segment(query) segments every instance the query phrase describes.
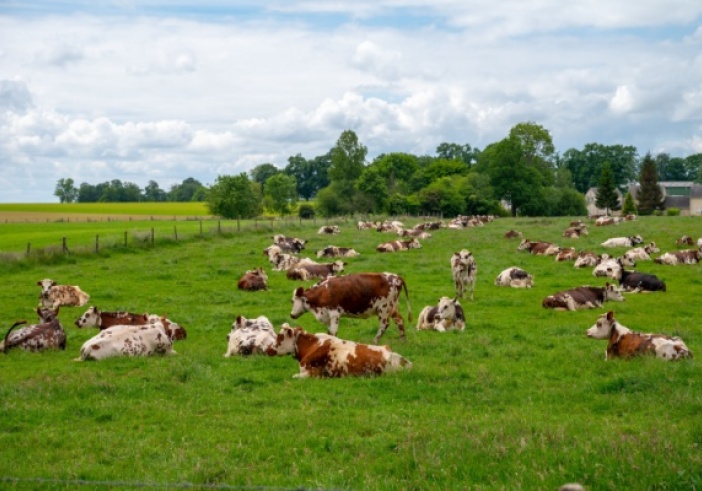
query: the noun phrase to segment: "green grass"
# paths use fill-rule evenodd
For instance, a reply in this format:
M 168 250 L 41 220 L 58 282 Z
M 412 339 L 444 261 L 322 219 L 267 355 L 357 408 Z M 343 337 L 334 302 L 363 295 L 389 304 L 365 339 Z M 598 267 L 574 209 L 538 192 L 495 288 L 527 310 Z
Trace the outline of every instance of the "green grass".
M 185 216 L 208 216 L 209 212 L 204 202 L 136 202 L 132 203 L 0 203 L 0 217 L 5 213 L 25 213 L 48 214 L 63 216 L 68 218 L 72 215 L 99 214 L 104 215 L 132 215 Z
M 67 351 L 36 354 L 13 351 L 0 357 L 0 446 L 0 477 L 257 486 L 360 489 L 553 489 L 566 482 L 579 481 L 589 489 L 694 489 L 702 485 L 702 379 L 697 359 L 672 364 L 653 359 L 604 362 L 605 342 L 586 339 L 585 332 L 605 310 L 555 312 L 541 308 L 542 298 L 560 289 L 605 282 L 569 264 L 516 252 L 518 241 L 501 238 L 512 227 L 529 237 L 601 252 L 600 242 L 609 237 L 639 234 L 668 251 L 680 235 L 702 236 L 699 218 L 651 217 L 613 227 L 590 228 L 591 235 L 575 240 L 560 237 L 569 219 L 501 219 L 482 228 L 436 231 L 420 250 L 391 254 L 375 254 L 375 245 L 394 236 L 355 229 L 345 221 L 340 236 L 317 236 L 313 224 L 288 224 L 281 232 L 309 239 L 308 255 L 329 244 L 355 247 L 363 255 L 348 260 L 347 272 L 393 271 L 407 279 L 414 319 L 423 307 L 452 292 L 449 255 L 465 246 L 477 256 L 478 278 L 474 302 L 463 301 L 468 325 L 465 332 L 418 332 L 410 322 L 404 343 L 393 324 L 381 340 L 413 362 L 413 370 L 376 378 L 296 381 L 297 364 L 291 357 L 224 358 L 226 336 L 235 317 L 266 315 L 277 327 L 285 321 L 319 333 L 325 329 L 308 313 L 293 323 L 289 317 L 291 296 L 296 283 L 271 270 L 261 252 L 270 242 L 271 230 L 265 227 L 209 238 L 159 242 L 155 248 L 114 249 L 105 254 L 82 254 L 52 263 L 1 264 L 0 311 L 6 327 L 19 318 L 32 318 L 38 292 L 35 282 L 45 277 L 80 286 L 91 294 L 91 303 L 107 310 L 164 313 L 186 327 L 189 339 L 176 344 L 177 357 L 74 363 L 81 344 L 97 332 L 72 325 L 84 308 L 63 308 L 60 316 L 69 336 Z M 657 274 L 668 283 L 668 293 L 628 295 L 625 303 L 611 304 L 619 321 L 632 329 L 680 335 L 698 357 L 702 351 L 699 300 L 702 290 L 701 266 L 672 267 L 640 262 L 636 269 Z M 495 275 L 514 264 L 535 274 L 536 287 L 528 291 L 493 287 Z M 378 327 L 375 319 L 342 319 L 339 337 L 370 343 Z M 236 291 L 236 281 L 245 270 L 261 265 L 269 273 L 270 292 Z M 37 482 L 3 483 L 0 487 L 37 489 Z M 81 224 L 63 223 L 65 233 L 76 233 Z M 46 488 L 73 489 L 72 485 L 46 484 Z M 404 299 L 399 307 L 406 320 Z M 45 224 L 32 228 L 39 235 Z

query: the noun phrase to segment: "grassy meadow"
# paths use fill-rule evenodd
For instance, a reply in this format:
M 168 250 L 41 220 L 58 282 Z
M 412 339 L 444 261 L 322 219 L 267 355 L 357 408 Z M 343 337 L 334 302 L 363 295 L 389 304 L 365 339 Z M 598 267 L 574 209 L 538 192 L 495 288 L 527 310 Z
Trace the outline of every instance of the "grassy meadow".
M 98 330 L 79 330 L 73 323 L 86 309 L 64 307 L 59 315 L 68 335 L 66 352 L 27 353 L 14 350 L 0 357 L 0 447 L 0 487 L 4 489 L 76 489 L 76 482 L 96 482 L 79 489 L 130 489 L 142 484 L 367 490 L 526 489 L 553 490 L 565 482 L 579 481 L 589 490 L 699 489 L 702 485 L 702 378 L 698 359 L 702 354 L 699 298 L 702 294 L 702 266 L 664 266 L 641 261 L 635 269 L 656 274 L 669 286 L 666 293 L 628 294 L 625 303 L 606 304 L 629 329 L 680 335 L 698 358 L 675 363 L 649 359 L 603 361 L 606 342 L 586 339 L 585 332 L 606 309 L 561 313 L 541 308 L 541 299 L 556 291 L 585 284 L 604 285 L 604 280 L 564 262 L 516 251 L 518 241 L 502 238 L 512 227 L 528 237 L 600 252 L 605 238 L 638 234 L 669 252 L 680 235 L 702 236 L 702 220 L 690 217 L 648 217 L 614 226 L 590 229 L 590 235 L 577 240 L 560 237 L 571 219 L 499 219 L 481 228 L 435 231 L 420 250 L 378 255 L 374 246 L 396 236 L 355 229 L 350 221 L 339 221 L 342 231 L 339 236 L 318 236 L 314 225 L 287 223 L 284 229 L 247 227 L 238 233 L 157 243 L 156 247 L 117 248 L 38 261 L 1 262 L 0 311 L 6 329 L 18 318 L 34 321 L 40 278 L 79 286 L 92 295 L 90 303 L 105 310 L 162 313 L 186 327 L 189 339 L 175 343 L 177 356 L 75 363 L 81 345 Z M 289 317 L 294 283 L 271 269 L 261 252 L 276 232 L 308 239 L 307 256 L 329 244 L 353 247 L 363 255 L 347 259 L 346 272 L 389 271 L 402 275 L 408 284 L 413 321 L 407 323 L 407 341 L 402 341 L 392 323 L 382 340 L 414 363 L 411 370 L 375 378 L 296 380 L 297 362 L 289 357 L 224 358 L 226 336 L 235 317 L 266 315 L 277 328 L 285 321 L 317 333 L 325 330 L 309 312 L 294 322 Z M 465 332 L 417 332 L 414 321 L 422 308 L 453 292 L 449 263 L 450 255 L 463 247 L 474 252 L 479 270 L 474 302 L 462 301 L 468 321 Z M 535 275 L 536 287 L 527 290 L 494 287 L 496 274 L 514 264 Z M 359 342 L 372 342 L 378 319 L 342 319 L 338 336 Z M 262 265 L 269 274 L 269 292 L 239 292 L 235 284 L 244 271 Z M 21 234 L 40 233 L 46 224 L 6 232 L 13 224 L 0 224 L 0 252 Z M 102 224 L 61 223 L 56 231 L 71 236 Z M 407 322 L 407 307 L 403 295 L 399 310 Z

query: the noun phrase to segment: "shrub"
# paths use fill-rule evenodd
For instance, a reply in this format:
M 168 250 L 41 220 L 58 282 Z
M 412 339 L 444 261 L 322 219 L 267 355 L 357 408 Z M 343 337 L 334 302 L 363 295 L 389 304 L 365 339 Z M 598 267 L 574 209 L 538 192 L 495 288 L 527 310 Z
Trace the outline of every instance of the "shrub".
M 306 219 L 315 218 L 315 210 L 313 205 L 308 203 L 303 203 L 299 205 L 298 212 L 300 218 Z
M 680 209 L 678 208 L 669 208 L 665 211 L 667 212 L 667 216 L 679 216 L 680 214 Z

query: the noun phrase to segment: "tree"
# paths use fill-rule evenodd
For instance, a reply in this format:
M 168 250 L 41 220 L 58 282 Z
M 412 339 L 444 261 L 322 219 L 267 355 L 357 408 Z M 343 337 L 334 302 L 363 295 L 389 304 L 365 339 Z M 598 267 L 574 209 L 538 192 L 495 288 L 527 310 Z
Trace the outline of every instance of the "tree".
M 298 199 L 298 195 L 296 183 L 294 177 L 279 172 L 270 176 L 264 184 L 264 194 L 266 201 L 267 207 L 273 211 L 281 215 L 285 215 L 290 213 L 292 207 L 296 206 Z
M 648 152 L 642 161 L 639 179 L 640 186 L 637 192 L 638 210 L 641 215 L 649 215 L 657 210 L 662 210 L 664 207 L 662 190 L 658 184 L 658 176 L 655 162 Z
M 702 182 L 702 153 L 698 153 L 689 156 L 685 158 L 685 162 L 686 172 L 690 180 L 694 180 L 697 184 Z
M 298 195 L 307 200 L 315 196 L 319 190 L 329 185 L 329 181 L 328 170 L 331 165 L 331 155 L 328 153 L 308 161 L 299 154 L 288 158 L 288 164 L 284 170 L 286 174 L 295 178 L 297 185 Z
M 73 203 L 77 199 L 78 195 L 78 191 L 75 187 L 74 180 L 71 178 L 62 178 L 57 181 L 55 190 L 54 195 L 58 197 L 61 203 Z
M 620 189 L 636 178 L 637 151 L 635 147 L 619 145 L 606 146 L 598 143 L 587 143 L 582 150 L 572 148 L 563 153 L 560 159 L 561 163 L 571 172 L 574 185 L 579 192 L 585 193 L 591 188 L 597 186 L 597 182 L 605 162 L 610 162 L 616 187 Z
M 100 192 L 97 187 L 88 183 L 82 182 L 78 191 L 78 202 L 84 203 L 89 202 L 97 202 L 100 198 Z
M 684 181 L 688 179 L 687 169 L 685 165 L 685 159 L 678 157 L 672 157 L 666 153 L 658 153 L 655 158 L 656 165 L 660 181 Z
M 467 166 L 471 166 L 477 159 L 478 149 L 473 149 L 470 144 L 461 145 L 454 143 L 443 142 L 436 148 L 437 157 L 446 160 L 454 160 L 462 162 Z
M 616 189 L 613 172 L 609 163 L 605 163 L 599 179 L 598 184 L 595 203 L 598 208 L 602 208 L 606 210 L 606 214 L 609 215 L 611 210 L 616 210 L 620 208 L 619 199 Z
M 627 191 L 622 208 L 622 215 L 636 214 L 637 211 L 633 197 L 631 193 Z
M 341 135 L 337 141 L 336 145 L 331 150 L 331 166 L 328 171 L 331 181 L 350 184 L 352 185 L 360 176 L 365 165 L 365 160 L 367 153 L 367 148 L 360 143 L 356 134 L 350 130 L 346 130 Z
M 261 205 L 260 186 L 250 181 L 246 173 L 242 173 L 236 176 L 218 176 L 216 182 L 212 186 L 208 194 L 207 206 L 211 214 L 220 216 L 231 219 L 236 218 L 250 218 L 256 216 L 260 211 Z
M 191 177 L 187 178 L 188 179 L 183 180 L 181 184 L 176 184 L 172 185 L 170 190 L 168 193 L 168 201 L 185 202 L 196 201 L 195 196 L 203 196 L 197 192 L 204 187 L 201 182 Z
M 153 202 L 161 202 L 166 201 L 167 195 L 165 191 L 161 189 L 158 183 L 152 180 L 151 179 L 144 189 L 143 197 L 144 201 Z
M 268 163 L 264 163 L 253 168 L 249 171 L 252 181 L 260 183 L 265 193 L 265 184 L 268 179 L 274 175 L 283 172 L 272 164 Z
M 378 167 L 371 166 L 364 169 L 361 175 L 355 185 L 356 189 L 366 197 L 365 202 L 369 204 L 366 209 L 361 211 L 370 212 L 381 212 L 387 209 L 389 194 L 389 190 L 386 179 L 381 173 Z
M 395 152 L 397 153 L 384 154 L 377 157 L 368 168 L 374 168 L 385 178 L 388 190 L 388 194 L 398 193 L 402 194 L 409 191 L 409 183 L 414 173 L 419 169 L 418 160 L 416 156 L 407 153 Z
M 544 179 L 544 184 L 550 184 L 553 180 L 553 156 L 555 149 L 549 131 L 540 125 L 532 122 L 524 122 L 516 125 L 510 130 L 509 137 L 519 142 L 523 161 L 526 166 L 536 168 Z

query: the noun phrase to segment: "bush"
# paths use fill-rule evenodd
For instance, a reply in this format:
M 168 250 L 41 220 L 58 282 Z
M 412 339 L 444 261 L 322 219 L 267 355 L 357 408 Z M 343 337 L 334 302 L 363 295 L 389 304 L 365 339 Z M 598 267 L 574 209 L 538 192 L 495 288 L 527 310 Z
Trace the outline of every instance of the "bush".
M 300 218 L 306 219 L 315 218 L 315 211 L 314 206 L 308 203 L 304 203 L 299 205 L 298 212 Z
M 667 212 L 667 216 L 679 216 L 680 214 L 680 209 L 678 208 L 669 208 L 665 211 Z

